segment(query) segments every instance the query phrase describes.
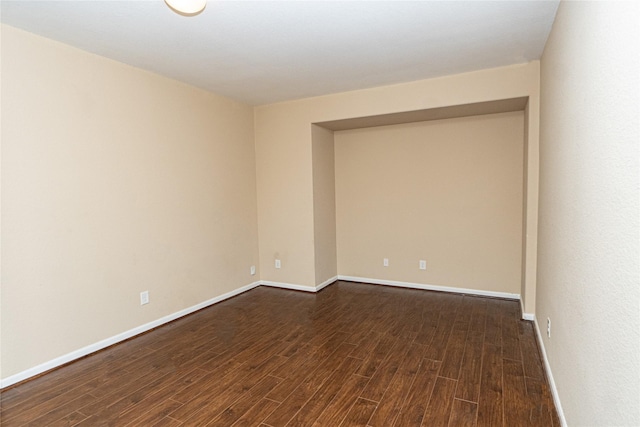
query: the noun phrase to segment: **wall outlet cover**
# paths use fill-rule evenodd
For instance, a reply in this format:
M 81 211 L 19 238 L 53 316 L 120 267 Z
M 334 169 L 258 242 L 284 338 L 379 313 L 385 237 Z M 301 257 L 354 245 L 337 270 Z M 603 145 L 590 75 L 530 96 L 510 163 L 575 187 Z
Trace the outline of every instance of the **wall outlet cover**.
M 144 291 L 140 293 L 140 305 L 144 305 L 149 303 L 149 291 Z
M 551 332 L 551 322 L 550 318 L 547 318 L 547 334 L 548 338 L 550 338 Z

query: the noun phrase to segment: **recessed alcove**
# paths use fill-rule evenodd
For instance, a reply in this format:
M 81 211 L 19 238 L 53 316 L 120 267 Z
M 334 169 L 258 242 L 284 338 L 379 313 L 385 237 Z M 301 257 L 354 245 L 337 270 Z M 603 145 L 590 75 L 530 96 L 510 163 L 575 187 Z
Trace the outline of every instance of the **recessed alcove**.
M 317 125 L 332 131 L 339 131 L 381 126 L 393 125 L 438 120 L 519 111 L 524 111 L 527 105 L 528 97 L 519 97 L 515 98 L 442 107 L 400 112 L 377 115 L 362 117 L 358 117 L 315 123 Z
M 527 243 L 527 216 L 533 213 L 527 209 L 528 157 L 528 96 L 489 101 L 318 122 L 312 123 L 312 152 L 314 208 L 314 256 L 317 285 L 327 277 L 363 278 L 378 282 L 428 288 L 456 289 L 498 296 L 514 295 L 524 299 L 535 290 L 527 280 L 527 270 L 536 266 L 527 263 L 527 252 L 536 241 Z M 347 139 L 350 146 L 366 151 L 344 153 Z M 427 259 L 427 271 L 419 271 L 418 260 Z M 466 176 L 456 179 L 456 168 L 464 168 Z M 382 265 L 383 256 L 392 258 L 389 268 Z M 447 134 L 456 140 L 450 144 L 442 143 Z M 439 142 L 417 141 L 438 136 Z M 435 154 L 445 156 L 441 159 L 423 158 Z M 490 135 L 497 130 L 496 138 Z M 480 144 L 473 144 L 478 137 Z

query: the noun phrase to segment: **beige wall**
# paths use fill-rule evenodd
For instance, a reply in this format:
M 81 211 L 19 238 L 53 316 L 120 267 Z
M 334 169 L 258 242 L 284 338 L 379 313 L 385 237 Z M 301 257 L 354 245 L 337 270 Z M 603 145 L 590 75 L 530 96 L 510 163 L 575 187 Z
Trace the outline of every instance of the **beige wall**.
M 256 162 L 259 241 L 259 252 L 261 279 L 275 282 L 309 286 L 315 286 L 314 234 L 311 131 L 309 122 L 299 122 L 288 118 L 289 111 L 265 110 L 255 117 Z M 274 259 L 281 259 L 281 269 L 274 269 Z
M 312 286 L 316 284 L 314 235 L 313 164 L 311 124 L 337 120 L 522 97 L 529 97 L 528 119 L 529 183 L 537 183 L 537 170 L 539 91 L 539 62 L 533 62 L 528 64 L 505 67 L 397 85 L 343 93 L 257 107 L 255 111 L 260 260 L 263 280 Z M 537 233 L 535 221 L 527 221 L 527 258 L 536 251 L 535 241 Z M 537 213 L 537 190 L 527 192 L 527 217 L 535 217 Z M 535 278 L 535 264 L 526 264 L 528 279 Z M 534 299 L 526 301 L 525 312 L 533 313 L 535 304 Z M 275 269 L 273 260 L 276 255 L 283 258 L 282 269 Z M 535 280 L 527 285 L 527 289 L 535 289 Z
M 2 203 L 1 207 L 2 283 L 1 321 L 3 378 L 225 293 L 257 280 L 313 286 L 333 277 L 337 273 L 332 212 L 331 133 L 313 123 L 524 97 L 528 98 L 529 177 L 537 183 L 537 137 L 539 92 L 538 62 L 253 108 L 192 87 L 5 26 L 2 30 Z M 527 259 L 535 245 L 536 229 L 527 229 Z M 138 294 L 145 289 L 151 292 L 151 304 L 141 307 Z M 259 275 L 249 276 L 249 266 L 259 263 Z M 537 214 L 537 204 L 529 203 L 526 216 Z M 282 259 L 282 269 L 274 269 L 274 258 Z M 537 203 L 537 193 L 529 191 L 527 197 Z
M 5 378 L 72 351 L 251 283 L 249 266 L 258 263 L 253 108 L 216 95 L 2 25 L 2 308 L 2 374 Z M 149 289 L 151 304 L 139 305 L 139 292 Z
M 538 211 L 539 173 L 539 100 L 530 98 L 526 106 L 524 117 L 525 121 L 523 188 L 524 199 L 522 239 L 523 244 L 522 261 L 521 301 L 524 312 L 528 314 L 528 320 L 533 320 L 536 306 L 537 260 Z M 539 87 L 539 72 L 536 77 Z
M 507 113 L 335 132 L 338 271 L 341 275 L 516 294 L 520 294 L 522 236 L 523 112 Z M 427 270 L 419 270 L 420 259 L 427 261 Z M 383 267 L 383 258 L 389 258 L 389 267 Z
M 0 26 L 0 380 L 4 378 L 2 366 L 2 294 L 2 220 L 2 199 L 1 195 L 2 183 L 2 111 L 2 72 L 2 34 L 3 32 Z
M 336 233 L 336 202 L 334 161 L 334 132 L 312 124 L 313 197 L 314 209 L 314 240 L 315 262 L 315 284 L 321 284 L 337 276 Z
M 527 265 L 527 255 L 528 253 L 526 249 L 527 237 L 527 215 L 528 211 L 527 207 L 528 183 L 528 176 L 527 172 L 528 166 L 528 132 L 525 131 L 523 137 L 524 142 L 523 153 L 523 180 L 522 178 L 523 187 L 522 191 L 523 193 L 522 226 L 521 230 L 522 234 L 521 240 L 522 244 L 521 255 L 521 266 L 523 267 Z M 527 269 L 521 267 L 521 274 L 520 291 L 522 307 L 526 306 L 526 302 L 529 298 L 527 294 L 527 290 L 526 283 L 528 283 L 526 275 L 527 273 Z M 529 115 L 529 106 L 527 102 L 524 115 L 524 130 L 529 129 L 528 119 Z M 533 294 L 535 299 L 535 288 L 530 290 L 529 294 Z
M 552 326 L 551 337 L 543 340 L 568 424 L 574 426 L 640 426 L 640 190 L 640 58 L 638 54 L 640 12 L 639 3 L 591 2 L 562 2 L 541 61 L 540 215 L 537 303 L 536 316 L 543 332 L 550 317 Z

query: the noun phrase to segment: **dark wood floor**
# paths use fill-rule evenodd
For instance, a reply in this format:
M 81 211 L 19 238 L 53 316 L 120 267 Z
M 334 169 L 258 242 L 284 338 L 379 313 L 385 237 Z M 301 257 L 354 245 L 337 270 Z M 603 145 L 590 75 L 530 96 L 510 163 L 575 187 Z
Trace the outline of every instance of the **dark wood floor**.
M 172 426 L 405 426 L 559 426 L 531 323 L 520 320 L 519 303 L 512 301 L 344 282 L 338 282 L 315 294 L 260 287 L 1 393 L 1 425 L 6 426 L 95 426 L 99 425 Z

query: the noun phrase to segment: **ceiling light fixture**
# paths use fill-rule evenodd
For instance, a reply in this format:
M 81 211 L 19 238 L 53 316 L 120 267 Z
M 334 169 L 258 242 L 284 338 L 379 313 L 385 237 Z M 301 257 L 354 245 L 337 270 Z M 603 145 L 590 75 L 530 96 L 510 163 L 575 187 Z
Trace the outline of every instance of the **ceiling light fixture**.
M 181 15 L 186 16 L 193 16 L 197 15 L 203 11 L 206 6 L 206 0 L 165 0 L 165 3 L 175 12 Z

